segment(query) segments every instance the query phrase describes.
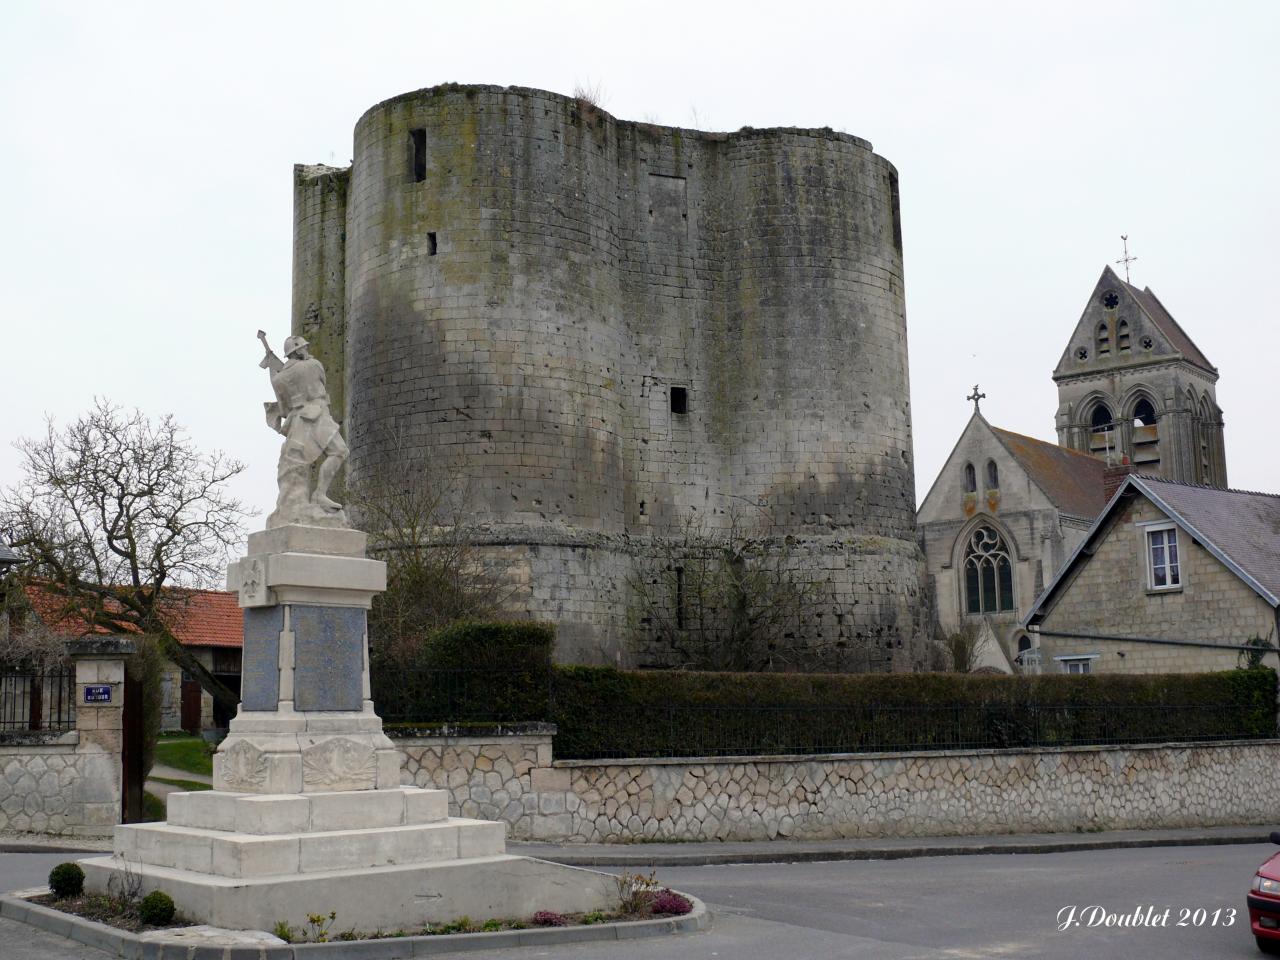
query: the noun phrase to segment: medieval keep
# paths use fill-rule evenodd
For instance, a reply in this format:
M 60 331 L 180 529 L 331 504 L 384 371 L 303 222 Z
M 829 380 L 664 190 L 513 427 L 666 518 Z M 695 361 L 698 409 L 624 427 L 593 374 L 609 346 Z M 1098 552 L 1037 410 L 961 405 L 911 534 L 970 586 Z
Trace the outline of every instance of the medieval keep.
M 628 579 L 664 538 L 731 524 L 772 545 L 819 591 L 818 612 L 795 627 L 816 650 L 862 650 L 855 667 L 910 669 L 924 664 L 923 560 L 916 539 L 897 171 L 862 139 L 828 130 L 775 129 L 712 133 L 620 121 L 585 101 L 531 89 L 446 85 L 399 96 L 371 108 L 356 124 L 352 167 L 296 166 L 293 327 L 330 371 L 330 389 L 350 443 L 349 475 L 358 482 L 394 464 L 447 463 L 470 485 L 480 542 L 491 564 L 515 585 L 515 612 L 558 623 L 559 659 L 580 662 L 636 663 L 627 639 Z
M 974 413 L 917 514 L 937 630 L 949 634 L 973 626 L 984 647 L 983 664 L 1002 671 L 1025 669 L 1052 671 L 1092 667 L 1094 661 L 1066 662 L 1025 630 L 1026 616 L 1090 533 L 1106 505 L 1130 473 L 1209 487 L 1226 487 L 1222 413 L 1216 402 L 1217 371 L 1150 289 L 1139 290 L 1104 267 L 1053 375 L 1059 398 L 1056 445 L 995 427 L 980 413 L 976 386 Z M 1158 660 L 1136 658 L 1128 666 Z

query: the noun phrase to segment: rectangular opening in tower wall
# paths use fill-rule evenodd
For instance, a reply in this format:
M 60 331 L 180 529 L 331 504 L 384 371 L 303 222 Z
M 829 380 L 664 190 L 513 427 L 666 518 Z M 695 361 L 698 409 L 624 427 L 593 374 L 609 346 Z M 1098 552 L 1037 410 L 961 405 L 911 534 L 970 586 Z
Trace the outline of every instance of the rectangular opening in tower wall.
M 434 232 L 428 232 L 427 236 L 428 246 L 428 255 L 433 256 L 437 255 L 437 234 Z
M 670 409 L 672 413 L 681 415 L 687 414 L 687 387 L 674 386 L 670 388 Z
M 412 177 L 414 182 L 423 182 L 426 178 L 426 129 L 412 129 L 410 133 L 410 155 Z

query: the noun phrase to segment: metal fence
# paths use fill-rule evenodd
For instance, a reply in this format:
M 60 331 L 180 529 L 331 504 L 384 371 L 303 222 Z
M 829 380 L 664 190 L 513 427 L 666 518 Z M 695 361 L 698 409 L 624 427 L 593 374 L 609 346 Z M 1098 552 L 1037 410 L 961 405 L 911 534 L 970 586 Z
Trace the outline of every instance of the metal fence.
M 388 723 L 411 724 L 551 721 L 561 726 L 554 751 L 562 759 L 852 753 L 891 751 L 999 749 L 1264 738 L 1275 735 L 1275 714 L 1248 704 L 1116 704 L 960 703 L 925 705 L 719 705 L 670 702 L 653 704 L 613 703 L 592 710 L 574 702 L 574 689 L 556 682 L 555 670 L 529 665 L 507 669 L 455 668 L 375 673 L 373 690 L 378 712 Z
M 0 732 L 61 731 L 75 729 L 75 676 L 73 671 L 45 673 L 0 673 Z

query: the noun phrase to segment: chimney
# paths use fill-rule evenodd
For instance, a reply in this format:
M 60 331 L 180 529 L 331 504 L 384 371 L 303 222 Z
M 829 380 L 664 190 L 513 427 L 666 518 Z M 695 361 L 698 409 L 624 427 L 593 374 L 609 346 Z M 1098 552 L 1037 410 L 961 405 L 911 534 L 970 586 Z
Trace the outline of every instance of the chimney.
M 1109 501 L 1122 484 L 1127 476 L 1135 472 L 1134 468 L 1126 455 L 1119 464 L 1107 464 L 1104 469 L 1104 498 Z

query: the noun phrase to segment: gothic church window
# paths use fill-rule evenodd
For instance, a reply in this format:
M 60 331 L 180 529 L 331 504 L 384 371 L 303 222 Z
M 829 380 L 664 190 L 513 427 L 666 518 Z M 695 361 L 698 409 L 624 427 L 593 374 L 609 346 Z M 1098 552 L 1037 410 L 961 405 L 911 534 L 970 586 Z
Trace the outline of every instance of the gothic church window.
M 994 460 L 988 460 L 986 467 L 987 479 L 987 489 L 992 490 L 999 488 L 999 483 L 998 468 Z
M 1130 336 L 1128 323 L 1124 320 L 1120 320 L 1117 329 L 1117 350 L 1120 352 L 1128 352 L 1130 349 Z
M 1012 568 L 1009 550 L 996 530 L 984 525 L 976 528 L 971 535 L 965 551 L 964 563 L 966 607 L 968 613 L 976 614 L 1012 611 L 1014 607 Z
M 1111 351 L 1110 329 L 1108 322 L 1104 321 L 1099 324 L 1096 339 L 1096 352 L 1099 357 L 1109 355 Z
M 976 492 L 976 472 L 973 464 L 969 463 L 964 466 L 964 489 L 966 493 L 971 493 Z

